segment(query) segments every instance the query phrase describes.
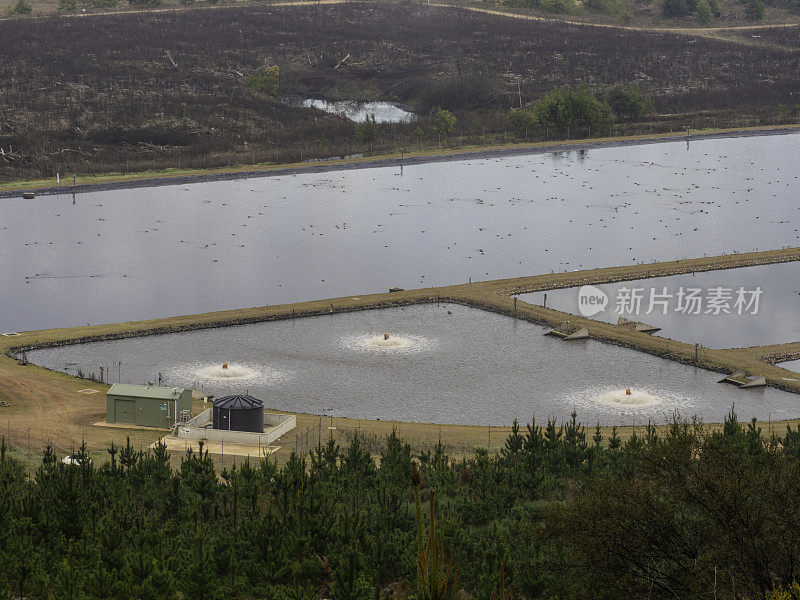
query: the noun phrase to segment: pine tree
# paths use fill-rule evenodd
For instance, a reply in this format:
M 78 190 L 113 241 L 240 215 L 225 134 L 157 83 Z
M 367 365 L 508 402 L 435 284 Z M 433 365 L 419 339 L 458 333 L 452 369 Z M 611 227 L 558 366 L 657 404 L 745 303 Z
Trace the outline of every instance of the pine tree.
M 362 555 L 353 545 L 345 549 L 346 558 L 343 564 L 334 571 L 330 591 L 330 600 L 371 600 L 373 592 L 372 588 L 364 573 L 364 561 Z
M 185 597 L 194 600 L 221 600 L 224 596 L 220 588 L 215 571 L 213 549 L 203 537 L 195 537 L 192 549 L 186 561 L 185 571 L 181 580 L 180 588 Z
M 609 440 L 609 450 L 615 451 L 621 447 L 621 440 L 618 434 L 616 425 L 612 425 L 612 434 Z
M 506 464 L 512 464 L 514 460 L 522 450 L 525 441 L 519 432 L 520 428 L 517 419 L 514 419 L 511 433 L 505 442 L 504 446 L 501 450 L 501 455 L 506 462 Z

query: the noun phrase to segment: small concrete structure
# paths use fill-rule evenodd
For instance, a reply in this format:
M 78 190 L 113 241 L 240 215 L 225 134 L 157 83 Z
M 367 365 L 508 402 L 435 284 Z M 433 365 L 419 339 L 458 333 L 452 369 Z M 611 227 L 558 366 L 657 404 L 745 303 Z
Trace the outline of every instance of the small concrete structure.
M 565 340 L 570 340 L 585 339 L 589 337 L 589 333 L 587 328 L 579 328 L 568 321 L 565 321 L 555 328 L 544 333 L 544 335 L 549 335 L 559 337 Z
M 180 419 L 180 415 L 185 412 L 191 413 L 192 405 L 192 393 L 190 389 L 122 384 L 113 384 L 107 393 L 107 423 L 119 423 L 143 427 L 166 428 L 172 428 Z
M 618 319 L 617 325 L 624 328 L 651 334 L 661 330 L 661 328 L 656 326 L 633 320 L 620 316 Z
M 256 446 L 264 446 L 273 442 L 296 427 L 296 416 L 289 414 L 264 413 L 264 432 L 255 432 L 215 429 L 212 426 L 212 409 L 209 409 L 185 423 L 180 423 L 177 428 L 177 435 L 178 439 L 211 441 Z
M 766 380 L 764 376 L 749 373 L 743 370 L 741 370 L 725 377 L 718 382 L 723 383 L 731 383 L 737 385 L 741 388 L 748 388 L 766 386 Z

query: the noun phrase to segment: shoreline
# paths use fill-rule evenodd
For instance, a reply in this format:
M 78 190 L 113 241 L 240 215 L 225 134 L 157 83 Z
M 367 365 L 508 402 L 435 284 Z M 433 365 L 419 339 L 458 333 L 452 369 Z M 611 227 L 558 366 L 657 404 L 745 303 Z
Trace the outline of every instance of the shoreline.
M 431 150 L 402 155 L 383 155 L 353 159 L 326 160 L 322 159 L 296 163 L 258 166 L 248 165 L 230 168 L 156 173 L 150 175 L 138 173 L 128 175 L 100 174 L 83 176 L 89 179 L 111 178 L 106 181 L 87 182 L 74 185 L 44 185 L 45 180 L 0 183 L 0 199 L 19 197 L 24 192 L 32 192 L 42 196 L 98 192 L 128 189 L 226 181 L 276 176 L 280 176 L 396 166 L 406 166 L 444 162 L 487 159 L 532 154 L 575 151 L 655 144 L 672 142 L 798 134 L 800 130 L 799 124 L 795 125 L 702 131 L 695 133 L 673 133 L 546 142 L 477 147 L 473 149 Z

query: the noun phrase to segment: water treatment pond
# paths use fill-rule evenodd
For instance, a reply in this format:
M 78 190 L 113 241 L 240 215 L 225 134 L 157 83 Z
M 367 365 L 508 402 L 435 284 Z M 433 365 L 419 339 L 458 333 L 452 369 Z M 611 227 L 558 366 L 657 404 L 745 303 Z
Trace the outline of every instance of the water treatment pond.
M 592 307 L 586 297 L 594 294 L 593 290 L 575 287 L 520 295 L 519 299 L 542 306 L 546 292 L 548 307 L 574 314 L 580 314 L 615 324 L 620 316 L 663 328 L 656 335 L 717 348 L 754 346 L 800 341 L 800 261 L 735 269 L 721 270 L 599 285 L 594 287 L 607 297 L 606 309 L 593 315 L 585 313 Z
M 718 382 L 719 374 L 591 340 L 569 343 L 544 335 L 544 327 L 463 306 L 421 305 L 409 307 L 357 312 L 46 349 L 28 353 L 29 359 L 48 368 L 70 372 L 99 373 L 99 365 L 106 366 L 112 380 L 135 383 L 157 382 L 160 371 L 164 385 L 197 387 L 217 396 L 244 391 L 263 399 L 270 408 L 359 418 L 482 425 L 510 424 L 515 417 L 522 422 L 550 417 L 566 418 L 574 407 L 583 423 L 622 424 L 668 421 L 674 410 L 687 417 L 698 415 L 706 421 L 720 421 L 734 402 L 740 418 L 784 419 L 800 415 L 800 397 L 771 388 L 744 390 Z
M 416 120 L 416 115 L 392 103 L 385 102 L 330 101 L 319 99 L 307 99 L 302 102 L 302 106 L 316 108 L 326 112 L 341 115 L 355 122 L 363 122 L 368 115 L 373 115 L 377 123 L 406 123 Z
M 794 361 L 790 361 L 779 363 L 778 366 L 790 370 L 800 373 L 800 360 L 796 360 Z
M 142 319 L 384 291 L 393 286 L 413 288 L 577 269 L 783 247 L 800 243 L 800 185 L 796 163 L 797 134 L 773 136 L 684 142 L 595 149 L 584 152 L 538 154 L 315 173 L 111 191 L 0 201 L 0 332 Z

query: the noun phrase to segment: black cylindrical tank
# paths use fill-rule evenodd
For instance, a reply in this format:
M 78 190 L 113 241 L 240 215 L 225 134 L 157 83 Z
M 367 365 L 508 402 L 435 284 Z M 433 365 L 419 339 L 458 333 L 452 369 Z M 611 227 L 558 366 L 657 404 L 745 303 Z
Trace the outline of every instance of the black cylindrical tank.
M 248 395 L 230 395 L 214 400 L 212 412 L 212 425 L 214 429 L 262 433 L 264 429 L 264 418 L 263 401 Z

